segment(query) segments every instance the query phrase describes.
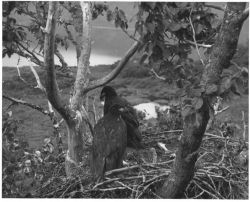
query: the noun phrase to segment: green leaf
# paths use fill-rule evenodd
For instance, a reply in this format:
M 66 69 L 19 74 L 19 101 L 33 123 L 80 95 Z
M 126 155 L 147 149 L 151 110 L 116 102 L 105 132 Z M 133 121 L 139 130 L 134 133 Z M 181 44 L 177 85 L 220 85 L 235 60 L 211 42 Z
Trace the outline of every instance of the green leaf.
M 217 85 L 213 84 L 211 84 L 207 86 L 206 89 L 205 93 L 208 95 L 212 94 L 218 91 L 218 89 Z
M 146 27 L 149 32 L 154 33 L 155 29 L 155 24 L 153 23 L 146 23 Z
M 147 5 L 150 6 L 151 9 L 154 9 L 156 4 L 156 2 L 147 2 Z
M 180 8 L 186 8 L 189 4 L 189 2 L 175 2 L 176 6 Z
M 137 21 L 135 24 L 135 31 L 139 33 L 140 36 L 143 36 L 143 22 L 141 21 Z
M 195 34 L 198 34 L 196 35 L 200 34 L 205 27 L 206 26 L 204 26 L 201 24 L 196 24 L 195 29 Z
M 143 64 L 146 59 L 148 58 L 148 54 L 146 53 L 144 53 L 141 58 L 139 62 L 139 64 Z
M 189 95 L 192 97 L 200 97 L 203 91 L 203 89 L 199 88 L 192 88 L 194 89 L 190 89 Z
M 174 32 L 180 30 L 182 27 L 182 25 L 176 22 L 173 22 L 169 24 L 168 28 L 169 30 Z
M 191 114 L 192 114 L 193 110 L 192 110 L 191 106 L 186 106 L 182 109 L 181 113 L 183 118 L 184 117 L 185 117 Z
M 127 22 L 127 17 L 126 19 L 125 12 L 123 10 L 119 9 L 118 13 L 119 17 L 121 20 L 122 21 Z
M 107 22 L 108 20 L 109 22 L 113 20 L 114 19 L 113 12 L 110 10 L 109 9 L 106 13 Z
M 225 92 L 229 90 L 230 89 L 232 85 L 232 81 L 231 77 L 224 77 L 221 81 L 219 88 L 219 92 L 220 94 Z
M 195 98 L 193 101 L 194 105 L 193 105 L 196 110 L 199 110 L 203 105 L 203 100 L 200 96 L 199 98 Z

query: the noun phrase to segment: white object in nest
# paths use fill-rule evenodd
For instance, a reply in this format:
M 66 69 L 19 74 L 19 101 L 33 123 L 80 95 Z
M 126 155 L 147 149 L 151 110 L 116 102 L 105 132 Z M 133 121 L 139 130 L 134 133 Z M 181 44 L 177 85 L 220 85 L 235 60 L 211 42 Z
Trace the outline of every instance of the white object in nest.
M 157 113 L 156 109 L 158 108 L 160 112 L 164 112 L 167 111 L 167 115 L 168 114 L 170 110 L 170 106 L 166 105 L 161 105 L 157 103 L 153 102 L 148 102 L 150 103 L 143 103 L 133 106 L 136 110 L 143 113 L 144 115 L 145 113 L 145 118 L 143 119 L 148 120 L 152 118 L 157 118 Z

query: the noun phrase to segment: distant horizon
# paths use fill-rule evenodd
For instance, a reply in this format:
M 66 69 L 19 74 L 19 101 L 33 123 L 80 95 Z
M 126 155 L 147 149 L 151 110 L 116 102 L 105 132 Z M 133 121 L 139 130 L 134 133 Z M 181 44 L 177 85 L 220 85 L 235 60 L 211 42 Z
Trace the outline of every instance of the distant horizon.
M 117 57 L 98 53 L 92 53 L 90 57 L 90 66 L 105 65 L 110 65 L 121 59 L 121 57 Z M 62 53 L 66 62 L 67 62 L 68 66 L 77 66 L 76 55 L 74 52 L 75 51 L 62 51 Z M 5 58 L 2 58 L 2 66 L 5 67 L 16 67 L 17 65 L 19 55 L 13 54 L 10 59 L 6 56 Z M 21 59 L 18 65 L 20 66 L 18 67 L 28 66 L 29 64 L 28 60 L 22 57 L 21 58 Z M 55 64 L 60 64 L 60 63 L 57 57 L 55 57 Z M 67 57 L 64 56 L 68 55 L 67 56 Z

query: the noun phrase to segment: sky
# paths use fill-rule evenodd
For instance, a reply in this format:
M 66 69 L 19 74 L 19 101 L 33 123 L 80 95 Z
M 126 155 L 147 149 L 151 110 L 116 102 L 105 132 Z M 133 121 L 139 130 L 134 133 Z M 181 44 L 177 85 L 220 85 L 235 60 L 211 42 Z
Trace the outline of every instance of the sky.
M 92 34 L 93 32 L 92 43 L 92 48 L 90 60 L 90 65 L 95 66 L 93 65 L 106 64 L 111 64 L 118 60 L 125 55 L 126 51 L 130 48 L 134 41 L 130 38 L 118 28 L 116 28 L 112 22 L 108 22 L 105 17 L 99 17 L 93 21 L 93 27 Z M 137 10 L 134 6 L 134 2 L 109 2 L 109 6 L 111 9 L 117 6 L 125 11 L 127 17 L 129 21 L 129 25 L 128 32 L 132 34 L 134 26 L 134 22 L 133 18 Z M 68 51 L 62 50 L 62 54 L 69 66 L 76 66 L 76 54 L 74 49 L 70 48 Z M 249 43 L 249 19 L 244 23 L 239 40 L 239 44 L 244 44 Z M 11 58 L 5 57 L 2 62 L 3 66 L 17 66 L 18 56 L 14 54 Z M 20 66 L 28 64 L 26 59 L 22 58 L 20 64 Z M 198 60 L 198 56 L 196 52 L 193 52 L 192 57 Z M 223 12 L 219 11 L 216 11 L 219 16 L 223 16 Z M 22 21 L 25 25 L 25 19 L 20 19 Z M 56 63 L 59 63 L 58 59 L 55 57 Z M 223 5 L 226 3 L 221 3 L 219 4 Z

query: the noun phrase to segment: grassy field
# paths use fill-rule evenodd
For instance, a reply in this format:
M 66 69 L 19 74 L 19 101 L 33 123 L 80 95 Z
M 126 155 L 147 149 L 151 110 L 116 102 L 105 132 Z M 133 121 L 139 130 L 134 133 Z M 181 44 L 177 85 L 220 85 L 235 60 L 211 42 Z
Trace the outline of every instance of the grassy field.
M 163 104 L 171 104 L 178 101 L 176 95 L 175 97 L 176 88 L 156 78 L 152 77 L 147 69 L 140 69 L 139 67 L 128 65 L 130 69 L 126 68 L 123 71 L 118 77 L 109 84 L 110 85 L 117 89 L 118 93 L 128 99 L 132 104 L 136 104 L 145 102 L 154 101 Z M 52 124 L 48 117 L 45 116 L 39 112 L 28 107 L 19 105 L 20 106 L 14 106 L 10 109 L 13 113 L 13 116 L 17 118 L 21 123 L 17 133 L 24 135 L 28 139 L 29 145 L 33 148 L 41 146 L 45 137 L 52 135 Z M 3 67 L 3 94 L 24 100 L 37 105 L 40 105 L 46 108 L 47 106 L 47 102 L 44 96 L 39 89 L 32 88 L 19 79 L 16 68 Z M 246 120 L 248 123 L 248 95 L 244 95 L 240 96 L 234 97 L 231 100 L 224 103 L 225 106 L 230 105 L 229 109 L 218 116 L 218 119 L 223 120 L 227 120 L 237 124 L 242 128 L 242 111 L 244 111 Z M 60 76 L 58 76 L 58 83 L 64 100 L 68 100 L 70 91 L 72 87 L 74 80 Z M 102 66 L 91 67 L 91 70 L 93 78 L 98 78 L 108 73 L 113 68 L 111 66 L 100 65 Z M 28 67 L 23 67 L 21 70 L 21 75 L 27 82 L 33 86 L 36 86 L 36 82 L 33 75 Z M 95 98 L 95 103 L 98 113 L 100 113 L 102 109 L 99 100 L 100 88 L 91 92 L 90 95 Z M 45 73 L 38 69 L 37 70 L 42 82 L 45 82 Z M 3 100 L 3 113 L 10 103 L 9 101 Z M 63 130 L 64 134 L 64 140 L 66 137 L 66 130 L 64 126 Z M 239 130 L 239 134 L 241 134 L 242 130 Z

